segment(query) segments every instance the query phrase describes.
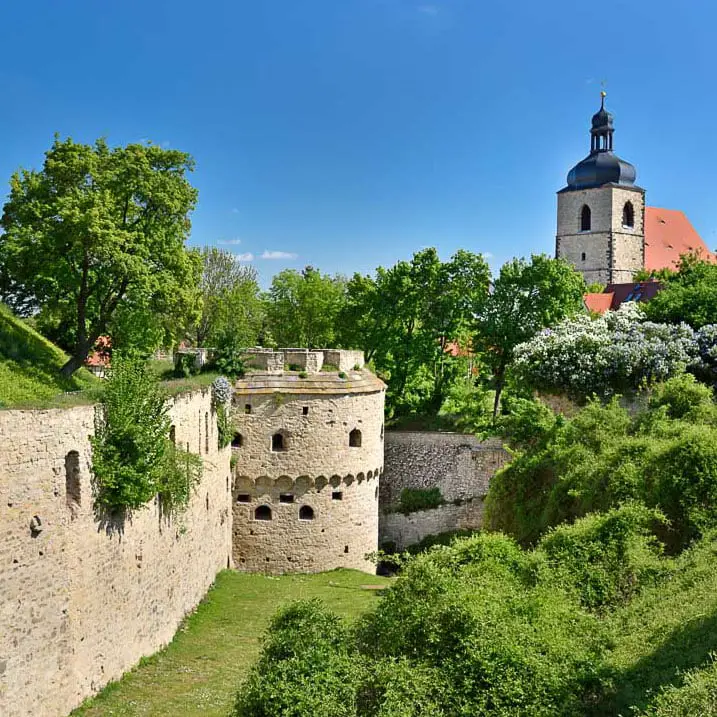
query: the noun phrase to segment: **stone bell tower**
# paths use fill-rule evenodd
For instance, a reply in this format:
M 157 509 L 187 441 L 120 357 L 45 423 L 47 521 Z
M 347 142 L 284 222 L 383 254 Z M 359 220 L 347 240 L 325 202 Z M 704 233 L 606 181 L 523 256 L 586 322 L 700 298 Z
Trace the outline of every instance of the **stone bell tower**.
M 644 223 L 645 191 L 635 185 L 636 171 L 634 166 L 616 156 L 613 151 L 613 115 L 604 109 L 606 92 L 601 92 L 601 108 L 592 118 L 590 154 L 571 169 L 567 178 L 567 186 L 558 192 L 556 257 L 567 259 L 584 277 L 586 282 L 617 283 L 632 281 L 634 273 L 645 266 Z

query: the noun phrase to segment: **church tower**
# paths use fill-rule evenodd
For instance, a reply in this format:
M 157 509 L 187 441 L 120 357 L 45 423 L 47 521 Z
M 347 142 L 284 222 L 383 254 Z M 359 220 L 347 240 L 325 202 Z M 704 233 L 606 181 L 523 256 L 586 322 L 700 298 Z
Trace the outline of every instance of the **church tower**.
M 616 156 L 613 151 L 613 115 L 605 110 L 605 92 L 601 92 L 601 109 L 592 118 L 590 154 L 571 169 L 567 178 L 567 186 L 558 192 L 556 256 L 572 263 L 588 283 L 599 282 L 603 284 L 632 282 L 634 272 L 643 268 L 645 264 L 644 222 L 645 191 L 635 185 L 636 171 L 634 166 Z

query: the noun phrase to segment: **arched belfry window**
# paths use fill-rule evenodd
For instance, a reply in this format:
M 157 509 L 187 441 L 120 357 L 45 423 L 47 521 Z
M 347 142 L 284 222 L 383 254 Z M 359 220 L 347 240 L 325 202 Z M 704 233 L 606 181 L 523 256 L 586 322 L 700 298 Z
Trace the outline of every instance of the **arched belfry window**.
M 623 219 L 622 223 L 625 228 L 634 228 L 634 208 L 631 202 L 627 201 L 623 208 Z
M 588 205 L 583 205 L 580 215 L 580 231 L 591 231 L 591 211 Z

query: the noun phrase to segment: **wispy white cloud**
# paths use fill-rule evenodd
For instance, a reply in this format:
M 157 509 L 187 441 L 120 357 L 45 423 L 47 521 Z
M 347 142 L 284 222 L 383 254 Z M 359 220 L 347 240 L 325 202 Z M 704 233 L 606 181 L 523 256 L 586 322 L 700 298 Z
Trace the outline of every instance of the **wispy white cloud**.
M 253 261 L 255 258 L 254 254 L 248 252 L 244 253 L 233 254 L 238 261 L 249 262 Z
M 298 258 L 298 254 L 291 252 L 277 251 L 269 250 L 265 250 L 260 257 L 261 259 L 276 260 L 285 259 L 289 259 L 289 260 Z
M 433 16 L 437 15 L 439 11 L 438 5 L 428 4 L 422 4 L 417 7 L 418 12 L 426 15 Z
M 231 239 L 223 239 L 217 240 L 217 244 L 222 245 L 237 245 L 241 243 L 241 239 L 239 238 L 233 238 Z

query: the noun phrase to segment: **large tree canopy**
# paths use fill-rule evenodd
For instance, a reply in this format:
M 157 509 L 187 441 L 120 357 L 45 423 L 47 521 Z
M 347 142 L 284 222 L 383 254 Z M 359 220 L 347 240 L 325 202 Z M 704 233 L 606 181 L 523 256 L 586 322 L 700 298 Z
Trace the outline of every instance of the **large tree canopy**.
M 363 349 L 367 357 L 389 380 L 388 399 L 398 413 L 423 412 L 433 414 L 437 412 L 453 379 L 459 362 L 449 348 L 456 343 L 465 343 L 475 316 L 486 300 L 490 275 L 488 266 L 482 256 L 461 249 L 448 262 L 442 262 L 433 247 L 416 253 L 410 262 L 400 261 L 389 269 L 378 268 L 375 277 L 354 275 L 347 286 L 347 303 L 339 321 L 343 344 Z
M 644 305 L 647 316 L 654 321 L 668 323 L 686 322 L 696 329 L 717 322 L 717 265 L 701 260 L 697 255 L 683 255 L 677 272 L 663 272 L 659 278 L 664 288 L 652 299 Z
M 242 265 L 232 253 L 212 247 L 205 247 L 201 253 L 203 267 L 200 285 L 203 301 L 201 316 L 192 330 L 192 337 L 198 346 L 224 346 L 228 344 L 244 347 L 256 344 L 262 325 L 264 308 L 260 295 L 256 269 Z
M 543 328 L 555 325 L 564 318 L 578 312 L 583 306 L 584 280 L 571 265 L 561 259 L 552 259 L 544 255 L 533 255 L 529 263 L 522 259 L 515 259 L 503 265 L 489 297 L 478 315 L 475 347 L 484 350 L 484 359 L 491 367 L 495 383 L 494 417 L 498 410 L 507 368 L 512 360 L 515 347 L 531 338 Z
M 200 265 L 199 255 L 184 249 L 190 226 L 188 215 L 195 205 L 197 193 L 185 177 L 193 168 L 193 160 L 185 153 L 152 145 L 133 144 L 111 149 L 103 139 L 90 146 L 56 138 L 40 171 L 22 170 L 12 176 L 10 195 L 3 212 L 0 240 L 0 293 L 16 309 L 27 314 L 41 308 L 50 312 L 73 333 L 71 357 L 62 370 L 69 375 L 81 365 L 99 336 L 110 331 L 119 307 L 125 303 L 158 315 L 187 315 L 199 298 L 196 290 Z
M 337 316 L 345 299 L 345 281 L 343 277 L 324 274 L 308 265 L 302 272 L 287 269 L 275 275 L 268 294 L 267 313 L 272 336 L 279 346 L 317 348 L 334 346 L 336 342 L 336 328 Z

